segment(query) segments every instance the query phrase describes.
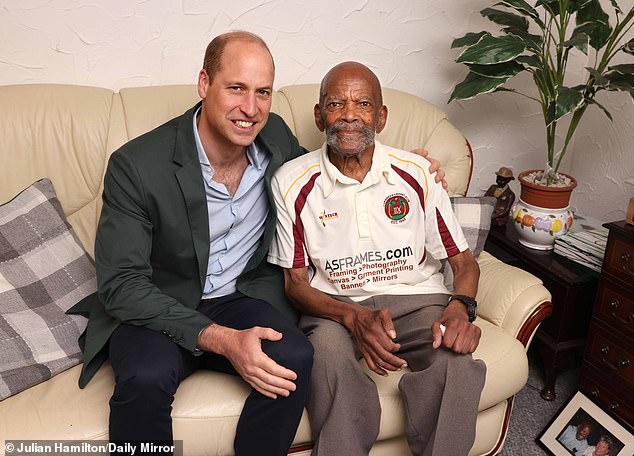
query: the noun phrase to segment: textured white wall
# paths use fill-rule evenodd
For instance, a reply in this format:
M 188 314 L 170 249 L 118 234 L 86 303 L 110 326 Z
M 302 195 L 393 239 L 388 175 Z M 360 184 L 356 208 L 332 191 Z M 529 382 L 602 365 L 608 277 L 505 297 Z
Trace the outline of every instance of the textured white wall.
M 195 82 L 206 44 L 215 35 L 233 29 L 247 29 L 260 35 L 270 44 L 278 69 L 276 87 L 297 83 L 318 82 L 327 69 L 343 60 L 359 60 L 374 69 L 384 85 L 422 96 L 445 110 L 454 124 L 464 132 L 474 148 L 475 166 L 470 195 L 481 194 L 494 180 L 494 171 L 501 165 L 512 167 L 516 171 L 543 166 L 545 143 L 542 122 L 537 106 L 511 94 L 497 94 L 459 103 L 445 104 L 453 86 L 464 78 L 466 70 L 453 62 L 459 51 L 449 49 L 452 39 L 469 31 L 492 30 L 478 12 L 496 2 L 492 0 L 413 0 L 391 1 L 367 0 L 267 0 L 244 0 L 237 2 L 201 0 L 0 0 L 0 84 L 35 83 L 62 83 L 101 86 L 117 89 L 121 87 Z M 633 187 L 622 184 L 625 178 L 634 176 L 634 106 L 632 99 L 622 94 L 611 94 L 600 99 L 613 111 L 615 122 L 611 124 L 597 109 L 588 112 L 564 170 L 574 174 L 582 183 L 573 196 L 573 203 L 582 213 L 606 220 L 623 218 L 627 199 L 634 194 Z M 525 78 L 517 81 L 514 86 L 531 91 L 530 82 Z M 622 8 L 631 7 L 634 0 L 618 0 Z M 579 70 L 586 63 L 579 58 Z M 607 10 L 610 0 L 602 0 Z

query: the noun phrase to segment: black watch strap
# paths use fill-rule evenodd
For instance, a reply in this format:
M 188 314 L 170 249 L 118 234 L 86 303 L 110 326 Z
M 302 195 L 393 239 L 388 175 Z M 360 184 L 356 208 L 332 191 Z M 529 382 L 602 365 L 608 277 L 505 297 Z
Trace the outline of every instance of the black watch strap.
M 472 297 L 464 295 L 451 295 L 448 302 L 450 302 L 453 300 L 458 300 L 462 302 L 466 307 L 468 315 L 469 322 L 473 322 L 476 318 L 477 314 L 477 301 Z

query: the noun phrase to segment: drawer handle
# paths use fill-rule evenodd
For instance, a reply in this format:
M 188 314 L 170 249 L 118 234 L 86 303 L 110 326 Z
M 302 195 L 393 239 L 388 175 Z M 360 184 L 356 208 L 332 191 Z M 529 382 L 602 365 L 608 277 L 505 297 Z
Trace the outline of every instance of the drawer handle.
M 613 411 L 617 410 L 620 406 L 620 404 L 618 402 L 614 401 L 609 404 L 609 408 L 612 412 Z
M 621 253 L 620 258 L 622 263 L 623 263 L 621 267 L 623 271 L 633 276 L 634 276 L 634 270 L 631 269 L 629 263 L 632 258 L 630 254 L 629 253 L 625 251 Z
M 595 398 L 599 398 L 600 394 L 600 390 L 599 392 L 598 388 L 595 387 L 591 390 L 590 395 Z
M 619 359 L 616 363 L 606 359 L 605 356 L 609 354 L 609 346 L 603 345 L 600 350 L 603 355 L 602 361 L 609 367 L 614 370 L 624 369 L 628 368 L 630 364 L 630 360 L 626 358 Z
M 618 321 L 623 324 L 628 324 L 634 321 L 634 312 L 630 313 L 626 318 L 624 318 L 616 314 L 616 309 L 617 311 L 620 307 L 620 303 L 618 299 L 614 299 L 610 304 L 610 305 L 613 310 L 611 313 L 614 319 Z

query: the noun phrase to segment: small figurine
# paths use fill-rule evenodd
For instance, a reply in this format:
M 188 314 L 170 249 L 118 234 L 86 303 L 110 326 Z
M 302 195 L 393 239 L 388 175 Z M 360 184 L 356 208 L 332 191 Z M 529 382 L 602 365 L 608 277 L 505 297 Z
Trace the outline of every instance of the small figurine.
M 506 167 L 501 167 L 496 173 L 496 185 L 492 185 L 486 192 L 484 196 L 493 196 L 497 199 L 496 206 L 491 217 L 495 224 L 499 226 L 503 226 L 506 225 L 511 210 L 515 200 L 515 195 L 508 185 L 510 181 L 515 179 L 514 178 L 512 170 Z

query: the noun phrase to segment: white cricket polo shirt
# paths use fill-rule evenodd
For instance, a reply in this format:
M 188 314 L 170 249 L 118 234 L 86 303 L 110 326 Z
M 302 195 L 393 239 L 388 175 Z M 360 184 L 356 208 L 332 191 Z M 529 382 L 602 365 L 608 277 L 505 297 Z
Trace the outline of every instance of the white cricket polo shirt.
M 269 251 L 268 261 L 286 268 L 309 267 L 311 285 L 326 293 L 346 296 L 358 300 L 381 294 L 413 294 L 448 293 L 439 270 L 440 264 L 437 260 L 453 256 L 467 249 L 468 245 L 453 213 L 448 195 L 428 172 L 429 162 L 416 154 L 384 146 L 376 141 L 371 169 L 361 183 L 342 174 L 328 159 L 325 144 L 320 149 L 287 162 L 273 175 L 272 188 L 278 213 L 276 235 Z

